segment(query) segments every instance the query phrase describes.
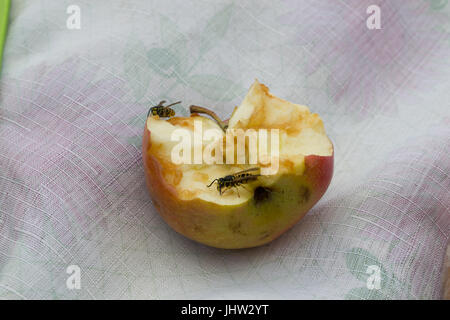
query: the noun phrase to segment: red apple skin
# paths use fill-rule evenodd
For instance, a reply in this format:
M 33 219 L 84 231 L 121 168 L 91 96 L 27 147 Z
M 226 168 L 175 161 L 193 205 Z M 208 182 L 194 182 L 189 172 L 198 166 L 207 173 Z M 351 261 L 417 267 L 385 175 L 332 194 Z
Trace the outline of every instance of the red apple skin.
M 232 206 L 225 206 L 216 204 L 198 199 L 190 200 L 183 200 L 178 197 L 176 189 L 165 181 L 163 174 L 164 166 L 151 151 L 151 134 L 146 125 L 144 130 L 142 147 L 144 168 L 148 190 L 154 205 L 161 216 L 174 230 L 190 239 L 209 246 L 227 249 L 249 248 L 263 245 L 272 241 L 296 224 L 321 198 L 329 186 L 333 173 L 334 151 L 331 156 L 321 156 L 311 155 L 305 157 L 305 173 L 301 176 L 286 177 L 286 185 L 296 191 L 300 189 L 299 200 L 290 198 L 291 204 L 287 202 L 280 206 L 272 207 L 274 201 L 263 204 L 246 203 Z

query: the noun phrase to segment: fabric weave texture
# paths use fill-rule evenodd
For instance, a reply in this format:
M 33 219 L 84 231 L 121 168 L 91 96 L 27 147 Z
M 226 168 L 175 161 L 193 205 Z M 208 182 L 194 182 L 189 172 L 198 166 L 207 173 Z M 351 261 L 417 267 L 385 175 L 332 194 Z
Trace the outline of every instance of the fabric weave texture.
M 152 1 L 120 0 L 77 1 L 17 0 L 12 2 L 0 84 L 0 298 L 13 299 L 222 299 L 226 298 L 275 299 L 441 299 L 443 294 L 443 267 L 450 230 L 450 5 L 447 0 L 366 0 L 204 1 L 196 0 Z M 204 247 L 177 234 L 159 217 L 146 191 L 141 155 L 141 140 L 147 109 L 161 100 L 184 102 L 174 108 L 178 114 L 187 116 L 190 103 L 210 107 L 225 119 L 238 104 L 255 78 L 269 86 L 274 95 L 306 106 L 320 114 L 335 148 L 335 173 L 327 193 L 299 224 L 275 241 L 259 248 L 231 251 Z M 374 4 L 381 8 L 381 30 L 367 29 L 367 7 Z M 367 267 L 376 265 L 382 274 L 381 289 L 369 289 Z M 69 289 L 67 268 L 72 265 L 80 267 L 81 289 Z M 76 4 L 80 10 L 80 28 L 69 29 L 67 7 Z

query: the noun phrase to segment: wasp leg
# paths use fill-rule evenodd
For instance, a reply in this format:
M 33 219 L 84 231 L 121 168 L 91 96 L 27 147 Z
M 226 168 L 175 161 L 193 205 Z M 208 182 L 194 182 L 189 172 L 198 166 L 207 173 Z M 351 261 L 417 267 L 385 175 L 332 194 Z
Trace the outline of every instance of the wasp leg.
M 225 186 L 223 191 L 221 188 L 220 193 L 221 197 L 223 195 L 229 190 L 230 190 L 229 186 L 228 188 L 226 187 Z
M 240 195 L 239 190 L 237 186 L 233 186 L 236 188 L 236 192 L 237 192 L 239 199 L 240 197 Z
M 229 187 L 225 189 L 220 195 L 224 195 L 226 191 L 227 192 L 229 190 L 231 190 L 231 188 Z
M 250 190 L 248 189 L 243 185 L 240 186 L 246 190 L 246 191 L 250 192 Z

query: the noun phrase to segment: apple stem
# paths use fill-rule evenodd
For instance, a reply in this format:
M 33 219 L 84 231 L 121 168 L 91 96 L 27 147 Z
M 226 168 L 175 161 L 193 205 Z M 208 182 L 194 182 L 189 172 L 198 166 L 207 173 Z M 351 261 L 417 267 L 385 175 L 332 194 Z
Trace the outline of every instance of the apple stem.
M 203 107 L 194 105 L 191 105 L 190 107 L 190 111 L 191 115 L 193 113 L 206 114 L 213 118 L 218 124 L 225 133 L 228 126 L 227 123 L 221 120 L 213 111 Z

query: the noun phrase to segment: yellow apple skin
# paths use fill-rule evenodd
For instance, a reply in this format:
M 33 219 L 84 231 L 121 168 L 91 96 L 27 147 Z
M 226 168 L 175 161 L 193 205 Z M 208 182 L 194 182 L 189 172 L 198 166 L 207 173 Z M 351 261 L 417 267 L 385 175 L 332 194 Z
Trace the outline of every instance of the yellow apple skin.
M 174 230 L 190 239 L 209 246 L 227 249 L 249 248 L 263 245 L 270 242 L 278 237 L 298 222 L 314 205 L 323 195 L 328 187 L 332 177 L 334 153 L 330 156 L 305 156 L 305 173 L 301 176 L 289 175 L 281 177 L 270 193 L 260 192 L 257 200 L 253 198 L 244 203 L 237 205 L 221 205 L 199 199 L 189 200 L 180 199 L 175 188 L 167 183 L 163 177 L 164 166 L 152 152 L 151 145 L 150 133 L 146 124 L 143 136 L 143 159 L 147 186 L 154 205 L 161 216 Z

